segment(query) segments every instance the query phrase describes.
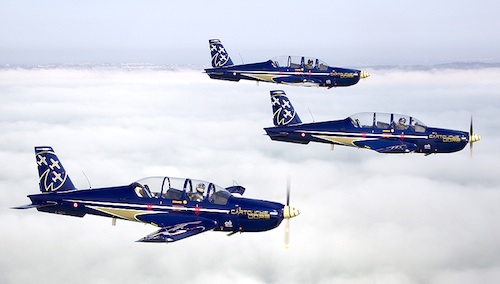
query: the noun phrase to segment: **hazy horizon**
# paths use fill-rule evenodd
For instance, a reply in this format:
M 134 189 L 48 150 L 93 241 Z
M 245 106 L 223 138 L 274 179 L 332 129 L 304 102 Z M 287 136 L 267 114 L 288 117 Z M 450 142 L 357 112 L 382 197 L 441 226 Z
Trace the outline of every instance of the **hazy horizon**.
M 0 64 L 63 64 L 139 62 L 153 64 L 204 64 L 210 62 L 208 43 L 209 38 L 220 38 L 235 63 L 263 61 L 281 55 L 302 55 L 320 58 L 332 66 L 354 66 L 436 64 L 451 62 L 500 62 L 498 48 L 500 41 L 497 31 L 500 21 L 497 13 L 500 3 L 492 0 L 468 1 L 422 1 L 415 3 L 387 0 L 375 2 L 367 1 L 348 2 L 328 1 L 314 1 L 306 3 L 299 1 L 258 1 L 235 3 L 221 0 L 180 2 L 174 4 L 156 0 L 150 0 L 143 2 L 115 0 L 104 2 L 93 0 L 84 2 L 52 0 L 42 2 L 31 0 L 21 0 L 3 6 L 0 12 L 1 23 L 0 28 Z

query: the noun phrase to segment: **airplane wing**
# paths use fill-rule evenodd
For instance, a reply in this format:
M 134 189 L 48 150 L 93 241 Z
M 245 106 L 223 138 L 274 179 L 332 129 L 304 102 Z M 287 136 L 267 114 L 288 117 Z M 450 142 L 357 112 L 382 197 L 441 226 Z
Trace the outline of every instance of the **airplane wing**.
M 142 214 L 135 217 L 142 222 L 154 224 L 161 228 L 155 232 L 148 235 L 137 242 L 172 242 L 180 240 L 215 228 L 216 222 L 213 220 L 201 217 L 178 215 L 166 213 L 161 213 L 157 214 Z
M 357 146 L 363 148 L 367 148 L 376 151 L 380 153 L 408 153 L 416 151 L 418 148 L 414 143 L 410 143 L 404 142 L 400 140 L 359 140 L 352 143 Z
M 277 83 L 290 84 L 304 84 L 306 83 L 318 85 L 322 83 L 320 79 L 314 78 L 303 78 L 299 76 L 277 76 L 272 79 L 272 80 Z

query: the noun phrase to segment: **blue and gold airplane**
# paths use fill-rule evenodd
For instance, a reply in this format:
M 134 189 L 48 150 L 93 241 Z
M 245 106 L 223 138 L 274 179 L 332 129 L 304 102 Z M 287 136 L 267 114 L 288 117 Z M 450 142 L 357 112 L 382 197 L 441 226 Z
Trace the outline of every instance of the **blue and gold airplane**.
M 173 242 L 210 230 L 227 232 L 231 235 L 238 232 L 257 232 L 269 230 L 279 226 L 283 219 L 287 219 L 285 228 L 287 233 L 289 218 L 299 215 L 299 211 L 289 205 L 289 188 L 287 195 L 287 205 L 274 202 L 240 197 L 246 190 L 240 186 L 234 186 L 223 188 L 210 182 L 188 178 L 152 177 L 139 180 L 128 185 L 104 188 L 97 188 L 80 190 L 76 189 L 62 164 L 51 147 L 35 147 L 36 162 L 38 166 L 40 194 L 28 195 L 32 203 L 28 205 L 15 207 L 15 209 L 35 208 L 39 211 L 43 212 L 82 217 L 88 214 L 109 217 L 116 223 L 116 219 L 121 219 L 151 224 L 159 228 L 157 231 L 137 241 L 142 242 L 154 242 L 158 243 Z
M 360 79 L 370 76 L 366 71 L 328 66 L 325 62 L 315 58 L 300 56 L 283 56 L 274 58 L 263 62 L 238 65 L 234 65 L 228 53 L 219 39 L 210 39 L 209 44 L 211 53 L 211 57 L 212 68 L 204 69 L 210 78 L 215 79 L 232 81 L 249 80 L 283 84 L 316 87 L 325 87 L 330 88 L 335 87 L 350 86 L 358 83 Z
M 413 117 L 406 115 L 387 113 L 362 113 L 354 115 L 342 120 L 307 123 L 302 122 L 283 90 L 271 91 L 271 100 L 273 115 L 274 127 L 265 128 L 266 133 L 272 140 L 305 144 L 316 142 L 370 149 L 382 153 L 423 153 L 427 155 L 438 153 L 449 153 L 461 150 L 469 143 L 472 151 L 472 143 L 481 140 L 480 136 L 473 133 L 471 120 L 470 132 L 430 127 Z

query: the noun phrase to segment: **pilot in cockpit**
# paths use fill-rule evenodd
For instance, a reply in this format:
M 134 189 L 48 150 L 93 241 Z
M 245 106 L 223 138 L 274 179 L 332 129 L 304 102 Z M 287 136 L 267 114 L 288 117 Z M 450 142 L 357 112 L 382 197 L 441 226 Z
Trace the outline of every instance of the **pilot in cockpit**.
M 203 183 L 199 183 L 196 188 L 196 192 L 191 196 L 191 200 L 195 201 L 200 202 L 202 201 L 204 196 L 203 195 L 205 191 L 205 185 Z
M 311 59 L 309 59 L 305 67 L 305 68 L 310 69 L 312 69 L 313 65 L 313 60 Z
M 395 128 L 398 130 L 405 130 L 407 128 L 406 123 L 406 118 L 402 117 L 400 117 L 398 121 L 398 124 L 395 125 Z
M 149 192 L 149 187 L 146 185 L 144 186 L 138 183 L 135 183 L 134 186 L 134 191 L 136 192 L 137 196 L 142 197 L 151 197 L 150 190 Z

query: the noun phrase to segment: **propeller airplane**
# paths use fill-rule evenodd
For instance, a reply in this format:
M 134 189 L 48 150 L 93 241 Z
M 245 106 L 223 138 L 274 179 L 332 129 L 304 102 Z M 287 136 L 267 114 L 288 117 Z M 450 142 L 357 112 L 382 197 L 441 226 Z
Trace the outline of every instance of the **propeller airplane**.
M 440 153 L 449 153 L 461 150 L 469 143 L 471 154 L 473 143 L 479 141 L 482 137 L 473 133 L 472 120 L 469 132 L 440 128 L 428 127 L 416 118 L 406 115 L 387 113 L 360 113 L 341 120 L 307 123 L 302 122 L 284 91 L 283 90 L 270 91 L 273 114 L 274 127 L 265 128 L 266 133 L 272 140 L 304 144 L 311 142 L 328 143 L 332 145 L 339 145 L 370 149 L 382 153 L 422 153 L 426 155 Z
M 265 231 L 278 227 L 283 220 L 298 216 L 300 212 L 289 205 L 289 192 L 286 205 L 275 202 L 241 197 L 246 189 L 241 186 L 232 186 L 224 188 L 210 182 L 186 178 L 176 178 L 164 176 L 145 178 L 127 185 L 103 188 L 83 189 L 76 189 L 60 161 L 51 147 L 45 146 L 35 147 L 36 162 L 38 166 L 40 194 L 28 195 L 32 203 L 24 206 L 14 207 L 16 209 L 24 209 L 35 208 L 41 212 L 52 213 L 80 217 L 90 214 L 112 218 L 112 224 L 116 225 L 116 219 L 129 220 L 153 225 L 160 229 L 142 238 L 138 242 L 164 243 L 173 242 L 210 230 L 226 232 L 230 235 L 239 232 L 256 232 Z
M 209 43 L 211 54 L 211 58 L 212 68 L 204 69 L 210 78 L 215 79 L 232 81 L 249 80 L 282 84 L 306 86 L 311 87 L 328 87 L 326 88 L 349 86 L 356 84 L 359 80 L 371 76 L 368 72 L 360 70 L 351 69 L 328 66 L 325 62 L 315 58 L 300 56 L 281 56 L 262 62 L 238 65 L 234 65 L 228 53 L 219 39 L 210 39 Z

